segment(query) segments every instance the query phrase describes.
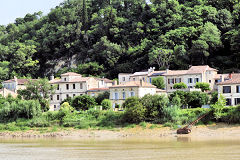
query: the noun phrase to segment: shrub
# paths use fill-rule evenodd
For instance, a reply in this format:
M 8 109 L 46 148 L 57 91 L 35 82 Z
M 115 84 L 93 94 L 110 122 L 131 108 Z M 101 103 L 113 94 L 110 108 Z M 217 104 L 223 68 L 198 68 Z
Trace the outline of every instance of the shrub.
M 175 83 L 173 86 L 174 89 L 183 89 L 187 88 L 187 85 L 185 83 L 181 82 L 179 83 Z
M 104 99 L 101 104 L 103 110 L 107 110 L 112 108 L 112 102 L 108 99 Z
M 145 113 L 146 109 L 140 102 L 139 98 L 135 97 L 129 97 L 131 98 L 127 98 L 125 102 L 123 103 L 123 107 L 126 108 L 125 114 L 124 116 L 124 120 L 127 122 L 134 123 L 138 123 L 144 120 L 145 118 Z
M 215 104 L 218 100 L 218 93 L 219 92 L 215 91 L 211 93 L 211 97 L 210 104 Z
M 220 96 L 217 102 L 213 105 L 211 105 L 211 107 L 213 111 L 214 118 L 216 118 L 216 120 L 220 119 L 223 115 L 223 109 L 226 105 L 226 100 L 223 95 L 220 95 Z
M 165 107 L 163 110 L 163 114 L 164 114 L 163 118 L 163 122 L 169 122 L 176 123 L 180 124 L 181 123 L 181 119 L 180 114 L 181 116 L 181 110 L 178 106 L 174 105 L 175 106 Z
M 74 97 L 72 103 L 72 107 L 73 107 L 77 110 L 87 110 L 95 105 L 96 105 L 95 99 L 87 95 L 81 95 L 83 96 L 78 96 Z
M 202 92 L 210 90 L 210 84 L 205 82 L 198 82 L 195 84 L 195 88 L 197 88 L 201 89 Z
M 188 93 L 184 95 L 186 96 L 185 98 L 187 103 L 191 108 L 195 108 L 200 107 L 203 105 L 208 104 L 209 98 L 209 97 L 207 93 L 203 93 L 198 91 L 194 91 L 192 92 L 186 92 Z
M 153 95 L 147 94 L 141 99 L 141 103 L 146 107 L 146 110 L 145 115 L 146 119 L 152 121 L 163 117 L 163 108 L 167 107 L 167 106 L 169 102 L 167 97 L 163 95 Z
M 163 89 L 165 88 L 165 85 L 164 78 L 160 76 L 159 77 L 153 78 L 152 79 L 152 84 L 156 86 L 158 87 L 156 88 Z
M 95 99 L 96 103 L 100 105 L 101 105 L 101 102 L 105 99 L 109 99 L 110 93 L 109 91 L 105 91 L 105 92 L 99 94 Z

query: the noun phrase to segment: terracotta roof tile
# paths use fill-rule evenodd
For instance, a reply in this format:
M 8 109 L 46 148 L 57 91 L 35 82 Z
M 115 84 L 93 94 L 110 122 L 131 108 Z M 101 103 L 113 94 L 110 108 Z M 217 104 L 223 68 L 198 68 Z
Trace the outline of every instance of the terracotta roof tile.
M 123 84 L 115 85 L 108 88 L 115 88 L 128 87 L 146 87 L 151 88 L 155 88 L 157 87 L 149 83 L 143 82 L 142 81 L 142 86 L 141 86 L 140 81 L 131 81 Z
M 92 88 L 87 91 L 105 91 L 110 89 L 108 88 Z
M 72 79 L 69 81 L 63 81 L 60 79 L 56 79 L 52 80 L 49 82 L 50 84 L 65 83 L 74 83 L 81 82 L 85 82 L 91 78 L 92 77 L 79 77 L 77 78 Z
M 66 73 L 60 75 L 62 76 L 81 76 L 83 75 L 73 72 L 68 72 Z
M 231 73 L 232 79 L 229 79 L 223 82 L 218 83 L 218 85 L 234 84 L 240 84 L 240 74 L 238 73 L 233 73 L 232 75 Z M 230 78 L 229 75 L 228 78 Z
M 113 83 L 113 80 L 112 80 L 105 78 L 94 78 L 97 80 L 101 81 L 102 80 L 107 83 Z
M 17 79 L 17 83 L 20 85 L 23 85 L 31 80 L 37 80 L 35 79 Z M 4 83 L 10 83 L 15 82 L 15 79 L 11 79 L 9 80 L 2 82 Z

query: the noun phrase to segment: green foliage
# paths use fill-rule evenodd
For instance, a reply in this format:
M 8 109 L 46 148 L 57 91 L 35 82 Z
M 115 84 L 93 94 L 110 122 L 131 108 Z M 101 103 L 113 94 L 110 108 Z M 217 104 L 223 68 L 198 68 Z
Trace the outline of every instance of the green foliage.
M 39 101 L 41 105 L 42 111 L 48 111 L 49 109 L 49 101 L 50 95 L 54 93 L 55 91 L 55 87 L 49 84 L 48 80 L 45 78 L 46 79 L 31 80 L 30 79 L 28 83 L 26 83 L 26 89 L 18 90 L 18 94 L 22 96 L 24 100 L 39 100 Z
M 108 110 L 112 108 L 112 102 L 108 99 L 104 99 L 101 104 L 103 110 Z
M 210 88 L 210 84 L 205 82 L 198 82 L 195 84 L 195 88 L 200 88 L 202 92 L 206 91 L 211 90 Z
M 212 111 L 213 109 L 213 114 L 214 116 L 217 120 L 221 118 L 223 114 L 223 109 L 226 105 L 226 100 L 224 96 L 222 95 L 221 94 L 218 100 L 215 104 L 211 105 Z
M 211 93 L 210 105 L 211 104 L 215 104 L 218 100 L 218 91 L 215 91 Z
M 156 86 L 158 87 L 156 88 L 163 89 L 165 88 L 165 85 L 164 78 L 160 76 L 158 77 L 152 78 L 152 84 Z
M 169 104 L 168 98 L 163 95 L 152 95 L 148 94 L 141 98 L 141 103 L 146 107 L 146 111 L 145 115 L 146 119 L 151 121 L 154 120 L 161 119 L 163 116 L 163 111 L 166 106 L 167 108 L 168 102 Z
M 123 104 L 123 108 L 125 108 L 126 109 L 124 117 L 124 120 L 127 122 L 134 123 L 138 123 L 144 120 L 145 118 L 145 114 L 146 110 L 145 106 L 143 106 L 139 99 L 136 97 L 129 97 L 131 98 L 127 98 Z
M 175 83 L 173 86 L 174 89 L 186 89 L 187 87 L 187 85 L 183 82 L 179 82 L 181 83 Z
M 105 99 L 109 99 L 110 93 L 109 91 L 105 91 L 105 92 L 98 94 L 97 98 L 96 96 L 95 99 L 96 103 L 100 105 L 103 100 Z
M 95 99 L 87 95 L 80 95 L 82 96 L 77 96 L 73 98 L 72 103 L 72 107 L 76 109 L 77 110 L 87 110 L 92 107 L 96 105 Z

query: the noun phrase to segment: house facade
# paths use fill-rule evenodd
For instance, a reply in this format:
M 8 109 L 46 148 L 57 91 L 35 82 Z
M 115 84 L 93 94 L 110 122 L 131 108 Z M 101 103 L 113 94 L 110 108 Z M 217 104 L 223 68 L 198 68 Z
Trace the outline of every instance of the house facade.
M 227 104 L 228 106 L 232 106 L 239 105 L 240 103 L 240 74 L 230 74 L 229 77 L 229 79 L 225 81 L 223 81 L 217 84 L 218 86 L 218 96 L 222 95 L 226 98 Z
M 162 74 L 165 78 L 165 82 L 167 92 L 173 92 L 175 91 L 173 87 L 175 83 L 179 83 L 181 82 L 185 83 L 190 90 L 194 88 L 195 84 L 198 82 L 205 82 L 210 84 L 210 88 L 213 89 L 214 89 L 216 84 L 215 82 L 215 78 L 217 74 L 217 70 L 206 65 L 204 66 L 193 66 L 191 67 L 187 70 L 166 70 L 166 73 Z
M 22 89 L 26 89 L 26 88 L 25 84 L 29 82 L 31 80 L 35 80 L 33 79 L 19 79 L 16 77 L 13 78 L 15 79 L 6 80 L 8 81 L 3 81 L 2 84 L 3 88 L 7 89 L 16 93 L 18 92 L 16 91 Z
M 111 107 L 116 108 L 117 105 L 119 105 L 121 106 L 127 98 L 135 96 L 138 97 L 142 97 L 147 94 L 152 94 L 150 95 L 156 94 L 157 91 L 156 86 L 152 85 L 149 83 L 142 81 L 132 81 L 122 84 L 116 85 L 109 87 L 110 89 L 110 99 L 113 105 L 113 106 Z
M 53 85 L 56 85 L 57 88 L 54 94 L 52 96 L 51 94 L 50 103 L 50 110 L 56 110 L 60 109 L 60 102 L 69 97 L 73 97 L 81 95 L 86 94 L 89 89 L 94 88 L 98 88 L 99 84 L 98 80 L 92 77 L 82 77 L 82 75 L 75 73 L 71 72 L 67 72 L 69 73 L 62 74 L 60 79 L 51 79 L 49 83 Z

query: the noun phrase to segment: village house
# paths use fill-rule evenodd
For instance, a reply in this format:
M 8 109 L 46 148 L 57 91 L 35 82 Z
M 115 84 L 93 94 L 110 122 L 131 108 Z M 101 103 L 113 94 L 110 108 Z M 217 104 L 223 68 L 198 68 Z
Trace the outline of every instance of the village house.
M 2 84 L 3 88 L 0 90 L 0 94 L 4 97 L 8 97 L 6 96 L 10 95 L 14 97 L 17 97 L 17 91 L 21 89 L 25 89 L 26 87 L 26 83 L 27 83 L 31 80 L 35 80 L 33 79 L 19 79 L 16 77 L 14 77 L 14 79 L 7 80 L 2 82 Z
M 229 74 L 228 78 L 229 79 L 224 81 L 223 77 L 222 79 L 222 82 L 220 82 L 216 85 L 218 85 L 218 96 L 222 95 L 221 94 L 226 98 L 227 104 L 229 106 L 239 105 L 240 103 L 240 74 L 232 73 L 234 74 Z
M 58 87 L 53 95 L 51 95 L 50 102 L 50 110 L 56 110 L 60 109 L 60 103 L 65 99 L 69 97 L 73 97 L 81 95 L 86 94 L 88 89 L 94 88 L 98 88 L 99 83 L 98 82 L 94 77 L 82 77 L 82 75 L 72 72 L 67 72 L 69 73 L 61 74 L 61 79 L 55 79 L 52 77 L 49 83 Z
M 58 86 L 54 94 L 52 96 L 51 94 L 50 103 L 50 110 L 59 110 L 60 108 L 60 103 L 65 99 L 69 97 L 73 97 L 81 95 L 87 94 L 91 96 L 96 96 L 100 93 L 102 93 L 106 91 L 109 91 L 109 86 L 112 86 L 113 82 L 114 81 L 104 78 L 86 77 L 82 77 L 82 75 L 72 72 L 67 72 L 69 73 L 62 74 L 60 79 L 54 79 L 54 77 L 51 77 L 50 84 Z
M 166 73 L 162 74 L 165 78 L 166 82 L 166 88 L 167 92 L 174 92 L 175 90 L 173 87 L 175 83 L 179 83 L 182 82 L 186 84 L 188 88 L 189 92 L 190 91 L 194 90 L 194 87 L 197 82 L 205 82 L 210 84 L 210 88 L 212 89 L 216 88 L 215 85 L 216 85 L 215 78 L 217 75 L 217 70 L 208 66 L 209 65 L 205 65 L 203 66 L 192 66 L 187 70 L 166 70 Z
M 153 95 L 157 93 L 161 94 L 165 94 L 164 90 L 157 90 L 156 86 L 153 85 L 144 81 L 140 80 L 141 81 L 132 81 L 109 87 L 110 89 L 110 99 L 113 105 L 113 108 L 116 108 L 117 106 L 121 106 L 127 98 L 135 96 L 140 98 L 147 94 L 149 94 Z
M 152 83 L 152 78 L 156 77 L 161 76 L 167 71 L 165 70 L 159 71 L 155 71 L 155 70 L 154 66 L 152 69 L 152 67 L 150 68 L 146 71 L 138 72 L 132 73 L 134 74 L 128 73 L 119 73 L 118 77 L 119 81 L 119 84 L 121 84 L 132 81 L 138 81 L 142 80 L 143 82 Z

